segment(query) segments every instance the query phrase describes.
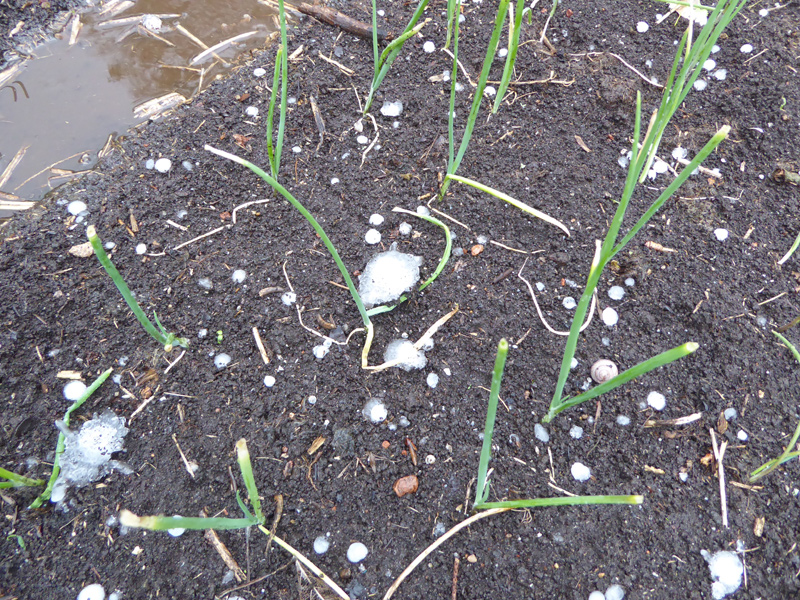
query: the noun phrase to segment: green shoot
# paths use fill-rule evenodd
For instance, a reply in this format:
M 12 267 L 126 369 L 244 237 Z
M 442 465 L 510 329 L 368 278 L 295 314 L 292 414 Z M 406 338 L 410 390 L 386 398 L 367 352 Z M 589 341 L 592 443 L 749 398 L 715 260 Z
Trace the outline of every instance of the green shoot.
M 791 439 L 782 453 L 778 457 L 767 462 L 756 469 L 750 474 L 749 481 L 753 483 L 764 477 L 772 472 L 782 464 L 800 456 L 800 449 L 795 450 L 795 446 L 800 438 L 800 422 L 798 425 Z M 783 344 L 791 351 L 796 360 L 800 363 L 800 353 L 794 345 L 778 332 L 773 331 L 773 334 L 780 339 Z
M 509 19 L 511 30 L 509 46 L 503 73 L 500 84 L 498 88 L 492 112 L 496 114 L 508 88 L 513 71 L 519 45 L 519 40 L 521 31 L 522 17 L 525 1 L 523 0 L 517 0 L 515 16 L 513 22 Z
M 241 438 L 236 444 L 237 459 L 248 494 L 252 505 L 255 516 L 258 522 L 263 524 L 265 520 L 262 512 L 260 500 L 256 486 L 249 453 L 245 439 Z
M 452 132 L 454 115 L 454 101 L 456 80 L 457 58 L 458 29 L 457 22 L 459 11 L 455 11 L 454 17 L 456 21 L 454 29 L 454 64 L 451 79 L 451 96 L 449 120 L 449 158 L 447 175 L 454 175 L 458 169 L 469 144 L 477 117 L 491 66 L 495 56 L 503 23 L 505 19 L 510 0 L 500 0 L 496 16 L 494 28 L 487 49 L 478 83 L 475 91 L 472 105 L 462 137 L 457 155 L 453 159 L 454 147 L 454 141 Z M 443 199 L 451 180 L 446 177 L 439 193 L 439 199 Z
M 287 35 L 286 31 L 287 27 L 284 6 L 284 0 L 279 0 L 279 17 L 281 37 L 281 44 L 276 54 L 273 81 L 267 120 L 267 148 L 271 171 L 273 178 L 278 179 L 284 137 L 287 102 L 288 56 Z M 276 101 L 277 88 L 279 77 L 281 85 L 281 95 L 279 111 L 279 122 L 276 143 L 274 149 L 272 143 L 274 110 Z
M 100 263 L 112 279 L 128 306 L 147 333 L 161 344 L 168 353 L 176 344 L 184 348 L 188 347 L 188 339 L 180 338 L 173 333 L 169 333 L 162 327 L 154 313 L 158 328 L 151 322 L 139 305 L 119 272 L 106 253 L 101 240 L 97 234 L 94 226 L 88 226 L 87 231 L 87 237 Z
M 369 351 L 374 333 L 373 326 L 354 283 L 336 248 L 322 227 L 310 212 L 287 190 L 272 177 L 252 163 L 237 156 L 205 144 L 205 150 L 243 166 L 249 169 L 261 178 L 294 206 L 309 223 L 322 240 L 337 266 L 348 288 L 361 316 L 367 333 L 367 337 L 362 354 L 362 366 L 366 366 Z
M 448 123 L 448 173 L 451 173 L 451 168 L 454 163 L 454 149 L 455 145 L 454 134 L 455 104 L 457 76 L 458 76 L 458 53 L 459 31 L 459 17 L 461 13 L 461 0 L 448 0 L 448 19 L 452 19 L 454 36 L 453 39 L 453 61 L 451 73 L 451 84 L 449 104 Z
M 373 23 L 372 27 L 373 35 L 374 73 L 369 93 L 364 105 L 363 114 L 368 113 L 373 100 L 373 96 L 388 73 L 394 61 L 402 49 L 405 42 L 419 32 L 430 19 L 422 23 L 417 24 L 427 5 L 428 0 L 421 0 L 406 27 L 400 35 L 387 46 L 379 57 L 378 52 L 376 4 L 374 0 L 372 4 L 373 12 Z
M 447 5 L 447 27 L 446 38 L 444 46 L 444 50 L 448 48 L 450 44 L 452 33 L 453 20 L 457 3 L 453 0 L 448 0 Z M 460 9 L 458 14 L 460 16 Z M 455 17 L 458 19 L 458 16 Z
M 64 434 L 60 432 L 58 437 L 53 466 L 50 478 L 42 494 L 35 499 L 29 507 L 31 509 L 39 508 L 43 504 L 50 499 L 54 485 L 60 473 L 60 458 L 65 449 L 66 438 Z M 65 413 L 62 420 L 65 426 L 69 427 L 71 414 L 83 405 L 111 374 L 113 369 L 109 368 L 100 375 L 86 390 L 83 395 L 70 406 Z
M 800 245 L 800 233 L 798 235 L 788 252 L 779 260 L 777 264 L 781 265 L 785 263 L 794 253 Z
M 527 204 L 517 200 L 495 189 L 470 179 L 463 177 L 449 174 L 446 178 L 463 183 L 487 193 L 514 206 L 519 209 L 533 216 L 559 228 L 566 233 L 569 238 L 571 235 L 567 227 L 560 221 L 546 214 L 531 207 Z
M 487 479 L 488 464 L 491 456 L 491 448 L 500 388 L 509 346 L 507 340 L 503 338 L 499 342 L 493 371 L 482 447 L 479 460 L 478 476 L 473 510 L 485 503 L 489 495 L 489 483 Z
M 445 249 L 437 267 L 433 273 L 417 290 L 422 291 L 432 283 L 439 276 L 449 260 L 451 255 L 452 243 L 452 239 L 449 227 L 439 220 L 433 217 L 427 215 L 423 215 L 399 207 L 395 207 L 392 212 L 399 212 L 420 218 L 442 228 L 445 235 Z M 370 317 L 393 310 L 396 306 L 407 300 L 407 296 L 403 295 L 398 299 L 396 304 L 389 306 L 378 306 L 368 310 L 367 313 Z
M 604 505 L 615 504 L 638 505 L 643 504 L 643 496 L 639 495 L 597 495 L 595 496 L 573 496 L 506 501 L 494 502 L 486 502 L 478 504 L 474 508 L 480 510 L 499 508 L 509 508 L 513 509 L 526 508 L 581 505 Z
M 720 0 L 678 71 L 684 48 L 688 42 L 689 30 L 685 33 L 678 48 L 659 108 L 640 147 L 639 141 L 642 117 L 641 96 L 637 94 L 631 161 L 622 195 L 597 259 L 591 265 L 584 292 L 576 308 L 566 345 L 558 378 L 548 412 L 542 422 L 548 422 L 563 410 L 595 397 L 623 383 L 695 351 L 698 346 L 690 342 L 645 361 L 621 374 L 609 382 L 570 399 L 564 399 L 563 393 L 577 345 L 580 329 L 604 268 L 648 222 L 662 206 L 727 136 L 730 128 L 724 125 L 651 205 L 627 233 L 619 240 L 623 220 L 637 184 L 645 177 L 656 154 L 664 131 L 692 87 L 719 36 L 739 11 L 746 0 Z
M 0 478 L 6 479 L 8 481 L 0 482 L 0 489 L 23 487 L 33 487 L 45 485 L 45 481 L 40 479 L 32 479 L 15 473 L 2 468 L 0 468 Z

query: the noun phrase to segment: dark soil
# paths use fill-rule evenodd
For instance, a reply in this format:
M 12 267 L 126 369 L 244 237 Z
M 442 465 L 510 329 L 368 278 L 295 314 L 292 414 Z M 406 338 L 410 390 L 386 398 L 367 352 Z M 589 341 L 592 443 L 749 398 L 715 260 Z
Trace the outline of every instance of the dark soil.
M 591 260 L 595 240 L 603 236 L 625 182 L 619 154 L 631 146 L 635 92 L 642 91 L 645 116 L 657 106 L 661 93 L 608 54 L 584 55 L 608 50 L 664 82 L 685 22 L 654 24 L 660 3 L 600 1 L 561 4 L 547 31 L 557 55 L 542 53 L 535 42 L 547 16 L 536 11 L 518 56 L 517 79 L 571 82 L 515 85 L 497 116 L 484 109 L 460 171 L 569 223 L 572 237 L 460 184 L 435 208 L 457 220 L 455 245 L 466 249 L 427 290 L 394 311 L 377 317 L 371 364 L 380 363 L 385 344 L 403 332 L 413 339 L 457 304 L 460 310 L 438 333 L 425 370 L 370 375 L 360 368 L 361 334 L 320 361 L 311 354 L 319 340 L 299 325 L 297 312 L 261 289 L 286 286 L 284 264 L 309 327 L 330 321 L 347 330 L 360 326 L 358 314 L 323 243 L 295 210 L 245 169 L 203 151 L 209 143 L 265 166 L 266 80 L 252 77 L 255 65 L 271 71 L 272 49 L 167 118 L 121 140 L 95 173 L 55 192 L 42 209 L 7 226 L 0 255 L 0 377 L 3 395 L 1 466 L 34 477 L 48 477 L 64 402 L 57 372 L 78 369 L 88 382 L 110 366 L 122 377 L 121 387 L 108 381 L 74 417 L 74 425 L 107 407 L 128 418 L 146 398 L 154 399 L 131 422 L 122 458 L 136 471 L 69 492 L 64 507 L 28 511 L 34 490 L 4 490 L 0 595 L 22 598 L 73 598 L 84 585 L 97 582 L 130 598 L 215 598 L 236 585 L 221 583 L 228 568 L 201 534 L 126 533 L 106 523 L 124 507 L 138 514 L 239 514 L 232 485 L 242 487 L 233 451 L 236 440 L 246 437 L 270 523 L 277 493 L 285 503 L 277 532 L 358 597 L 380 597 L 409 562 L 433 541 L 437 523 L 449 528 L 465 519 L 465 500 L 473 492 L 494 352 L 501 336 L 512 341 L 495 435 L 493 499 L 562 495 L 550 482 L 574 494 L 643 494 L 642 507 L 591 506 L 507 513 L 478 522 L 432 553 L 399 589 L 396 598 L 450 598 L 455 554 L 459 559 L 457 598 L 584 598 L 619 582 L 630 599 L 710 598 L 711 580 L 701 552 L 746 546 L 747 583 L 735 598 L 795 599 L 800 591 L 798 464 L 789 462 L 754 488 L 740 487 L 754 468 L 779 454 L 798 421 L 798 364 L 770 332 L 800 312 L 798 257 L 777 265 L 799 231 L 798 188 L 772 181 L 772 170 L 799 157 L 798 73 L 800 5 L 794 1 L 760 19 L 757 6 L 747 7 L 730 28 L 715 59 L 729 76 L 689 95 L 661 144 L 665 159 L 679 142 L 693 154 L 725 123 L 732 134 L 705 163 L 724 177 L 694 176 L 626 250 L 617 273 L 608 270 L 600 285 L 600 304 L 617 307 L 621 322 L 611 329 L 596 319 L 582 337 L 567 393 L 578 392 L 595 360 L 610 357 L 624 369 L 687 340 L 701 345 L 697 353 L 555 418 L 548 446 L 532 435 L 552 396 L 565 340 L 544 331 L 518 272 L 526 256 L 489 242 L 477 257 L 469 252 L 479 236 L 528 253 L 527 276 L 546 285 L 539 299 L 553 327 L 569 327 L 563 297 L 578 297 Z M 373 109 L 381 137 L 363 162 L 353 126 L 372 72 L 370 43 L 313 21 L 293 30 L 289 49 L 305 48 L 290 64 L 290 107 L 281 180 L 322 223 L 353 273 L 380 249 L 363 242 L 371 213 L 384 214 L 383 239 L 425 258 L 425 274 L 437 265 L 444 243 L 440 229 L 391 211 L 396 205 L 412 210 L 435 195 L 446 160 L 447 85 L 428 80 L 450 68 L 447 54 L 422 52 L 425 39 L 444 45 L 444 2 L 433 2 L 424 35 L 409 42 L 384 83 Z M 235 592 L 245 598 L 302 598 L 288 555 L 259 532 L 227 531 L 219 536 L 256 583 Z M 85 241 L 86 221 L 116 245 L 112 258 L 148 312 L 155 310 L 166 327 L 192 339 L 190 349 L 177 364 L 142 330 L 95 259 L 72 257 L 67 250 Z M 466 5 L 460 49 L 463 65 L 476 80 L 493 17 L 491 2 Z M 722 527 L 717 469 L 705 459 L 711 451 L 710 427 L 730 443 L 725 458 L 730 528 Z M 672 179 L 666 173 L 637 191 L 627 222 L 631 223 Z M 360 412 L 371 397 L 385 399 L 388 421 L 374 426 Z M 703 418 L 687 426 L 644 428 L 649 418 L 672 419 L 697 412 Z M 414 6 L 387 5 L 386 26 L 400 30 Z M 404 101 L 398 129 L 378 113 L 384 99 Z M 419 491 L 399 499 L 391 489 L 396 478 L 417 474 Z M 371 554 L 357 567 L 344 557 L 352 540 L 365 543 Z M 630 276 L 637 281 L 621 302 L 609 301 L 606 290 Z M 86 202 L 91 216 L 77 224 L 63 204 L 76 198 Z M 639 407 L 651 389 L 667 396 L 662 414 Z M 168 175 L 145 169 L 145 160 L 164 156 L 174 160 Z M 315 97 L 328 131 L 320 145 L 309 97 Z M 593 478 L 578 484 L 569 473 L 576 460 L 591 466 Z M 257 326 L 271 359 L 265 366 L 254 343 L 252 329 Z M 330 531 L 329 553 L 316 557 L 311 542 Z M 455 110 L 462 119 L 472 98 L 467 83 Z M 221 351 L 234 358 L 225 370 L 216 370 L 211 357 Z M 193 480 L 185 469 L 175 442 L 199 468 Z M 261 198 L 269 202 L 239 210 L 234 226 L 229 215 L 237 205 Z M 730 406 L 740 414 L 725 430 L 719 414 Z M 400 222 L 409 220 L 420 236 L 396 236 Z M 222 226 L 224 230 L 175 251 L 176 245 Z M 249 273 L 243 286 L 231 282 L 233 268 Z M 319 56 L 331 57 L 355 72 L 351 77 Z M 419 465 L 411 464 L 405 439 L 416 445 Z M 243 116 L 249 103 L 262 111 L 256 121 Z M 319 436 L 326 442 L 312 457 L 306 451 Z M 424 382 L 431 371 L 441 375 L 435 390 Z M 585 428 L 580 441 L 567 433 L 574 424 Z M 714 237 L 716 227 L 731 231 L 724 243 Z M 206 276 L 215 284 L 210 293 L 197 285 Z M 650 240 L 675 252 L 659 252 L 644 245 Z M 652 25 L 646 34 L 635 33 L 640 19 Z M 627 428 L 615 424 L 618 414 L 632 418 Z M 275 375 L 276 386 L 265 388 L 264 375 Z M 136 256 L 138 242 L 153 255 Z M 375 137 L 369 118 L 363 134 Z M 500 78 L 500 60 L 489 78 Z

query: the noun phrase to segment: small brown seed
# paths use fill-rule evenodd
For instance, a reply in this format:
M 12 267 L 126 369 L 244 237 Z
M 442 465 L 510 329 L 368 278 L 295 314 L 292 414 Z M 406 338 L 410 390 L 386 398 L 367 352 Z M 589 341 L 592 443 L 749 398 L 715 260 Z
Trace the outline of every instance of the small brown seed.
M 419 485 L 418 478 L 414 475 L 408 475 L 397 480 L 393 486 L 394 491 L 398 497 L 402 497 L 407 494 L 414 493 L 417 491 Z
M 476 244 L 471 248 L 470 252 L 472 256 L 477 256 L 484 251 L 484 246 L 481 244 Z

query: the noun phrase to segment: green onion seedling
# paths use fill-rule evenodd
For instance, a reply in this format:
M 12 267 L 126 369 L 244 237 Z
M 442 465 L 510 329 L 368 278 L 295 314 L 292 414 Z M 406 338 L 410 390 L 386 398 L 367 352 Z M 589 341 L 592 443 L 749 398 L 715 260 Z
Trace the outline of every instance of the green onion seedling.
M 800 437 L 800 422 L 798 425 L 791 439 L 782 453 L 778 457 L 767 462 L 756 469 L 750 474 L 749 481 L 753 483 L 764 477 L 774 471 L 782 464 L 800 456 L 800 449 L 794 449 Z M 774 331 L 773 334 L 780 339 L 783 344 L 791 351 L 796 360 L 800 363 L 800 353 L 797 349 L 791 342 L 778 332 Z
M 728 135 L 731 127 L 723 126 L 651 205 L 623 237 L 618 240 L 623 220 L 637 184 L 645 177 L 655 156 L 665 129 L 692 87 L 718 38 L 743 6 L 746 0 L 721 0 L 710 14 L 706 24 L 678 70 L 684 50 L 689 44 L 689 28 L 684 34 L 678 48 L 660 105 L 640 146 L 639 142 L 641 127 L 641 95 L 637 94 L 631 161 L 622 195 L 598 256 L 591 265 L 584 292 L 576 308 L 563 356 L 559 375 L 549 409 L 542 421 L 547 423 L 563 410 L 593 398 L 654 369 L 695 352 L 698 347 L 694 342 L 689 342 L 636 365 L 609 381 L 573 398 L 565 398 L 563 393 L 577 345 L 580 329 L 604 268 L 649 221 L 662 206 Z
M 0 478 L 6 479 L 7 481 L 0 482 L 0 489 L 23 487 L 36 487 L 45 485 L 45 481 L 40 479 L 33 479 L 23 476 L 2 468 L 0 468 Z
M 167 352 L 171 351 L 174 345 L 178 345 L 184 348 L 189 347 L 187 338 L 181 338 L 172 333 L 168 333 L 159 321 L 154 311 L 154 318 L 158 328 L 151 322 L 139 305 L 119 272 L 106 253 L 101 240 L 97 234 L 94 226 L 88 226 L 87 231 L 87 237 L 100 263 L 112 279 L 130 309 L 148 334 L 159 342 Z
M 287 102 L 288 56 L 287 35 L 286 31 L 287 27 L 284 6 L 284 0 L 279 0 L 279 16 L 281 39 L 281 44 L 276 53 L 273 81 L 268 112 L 267 125 L 267 148 L 271 171 L 274 178 L 278 179 L 284 137 Z M 281 93 L 279 111 L 279 122 L 276 142 L 273 149 L 273 120 L 279 79 L 281 86 Z
M 63 432 L 59 432 L 52 472 L 45 488 L 41 495 L 37 497 L 29 507 L 31 509 L 39 508 L 43 504 L 50 499 L 55 484 L 60 472 L 60 457 L 64 453 L 66 441 L 66 437 Z M 108 370 L 104 371 L 66 411 L 62 420 L 65 427 L 69 427 L 71 414 L 83 405 L 111 374 L 113 369 L 109 368 Z
M 509 14 L 510 38 L 508 51 L 500 84 L 498 88 L 493 107 L 492 112 L 496 114 L 508 88 L 513 71 L 519 46 L 519 41 L 525 0 L 517 0 L 515 16 L 513 22 Z

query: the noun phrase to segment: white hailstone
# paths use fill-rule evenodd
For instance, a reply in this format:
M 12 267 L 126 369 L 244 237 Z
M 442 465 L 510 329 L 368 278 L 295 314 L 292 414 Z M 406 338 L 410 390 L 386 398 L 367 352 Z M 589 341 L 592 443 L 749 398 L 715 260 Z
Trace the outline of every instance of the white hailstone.
M 299 146 L 295 146 L 292 148 L 292 152 L 296 154 L 298 154 L 302 152 L 302 148 Z
M 729 231 L 726 229 L 722 228 L 718 228 L 714 230 L 714 235 L 718 241 L 725 241 L 729 236 Z
M 425 367 L 427 363 L 427 359 L 423 350 L 417 350 L 412 342 L 406 339 L 397 339 L 388 344 L 384 353 L 384 361 L 387 362 L 397 360 L 401 361 L 396 365 L 405 371 L 409 371 L 413 369 L 421 369 Z
M 360 135 L 359 135 L 356 140 L 358 144 L 363 145 L 367 144 L 370 140 L 366 137 L 368 136 Z
M 624 282 L 626 286 L 631 287 L 633 287 L 635 284 L 635 279 L 630 277 L 628 278 L 626 278 Z
M 616 419 L 616 423 L 621 426 L 626 426 L 630 424 L 630 418 L 624 415 L 618 415 Z
M 369 261 L 359 278 L 359 293 L 363 302 L 372 306 L 385 302 L 390 302 L 398 299 L 401 295 L 414 287 L 420 278 L 419 269 L 422 262 L 422 257 L 398 252 L 394 243 L 389 250 L 378 254 Z M 369 230 L 375 233 L 379 241 L 380 233 L 375 230 Z M 366 237 L 367 243 L 373 243 L 370 239 Z
M 239 269 L 233 271 L 232 276 L 232 280 L 236 283 L 242 283 L 246 280 L 247 276 L 246 271 Z
M 564 307 L 568 310 L 570 310 L 574 309 L 577 305 L 577 303 L 574 298 L 570 297 L 565 297 L 562 303 Z
M 373 423 L 376 424 L 382 423 L 388 416 L 388 412 L 385 405 L 381 399 L 373 398 L 366 403 L 362 410 L 362 414 Z
M 550 438 L 549 434 L 545 428 L 541 424 L 537 423 L 534 427 L 534 434 L 537 439 L 541 442 L 545 444 L 549 442 Z
M 142 243 L 140 243 L 135 247 L 135 251 L 137 255 L 142 255 L 146 253 L 147 252 L 147 248 L 146 244 Z
M 721 47 L 715 44 L 712 47 L 711 53 L 714 54 L 718 53 L 720 51 Z
M 433 53 L 435 50 L 435 43 L 432 41 L 426 41 L 423 45 L 423 51 L 427 53 Z
M 266 70 L 263 68 L 259 67 L 254 69 L 253 74 L 256 77 L 262 77 L 266 74 Z
M 571 469 L 571 473 L 574 479 L 578 481 L 583 482 L 587 481 L 591 476 L 590 468 L 579 462 L 577 462 L 572 465 Z
M 403 105 L 402 101 L 397 101 L 393 102 L 385 101 L 383 105 L 380 110 L 380 111 L 383 116 L 390 117 L 396 117 L 401 114 L 403 109 Z
M 154 166 L 155 170 L 161 173 L 167 173 L 171 168 L 172 164 L 170 159 L 164 158 L 160 158 L 156 160 Z
M 178 527 L 179 528 L 171 528 L 167 530 L 168 534 L 172 537 L 179 537 L 184 534 L 186 530 L 187 529 Z M 175 515 L 175 519 L 180 519 L 184 518 L 179 515 Z
M 307 400 L 307 403 L 311 405 L 315 405 L 317 401 L 317 397 L 313 395 L 310 395 Z
M 194 165 L 188 160 L 183 160 L 181 164 L 183 168 L 187 171 L 191 172 L 194 168 Z
M 724 413 L 723 413 L 725 418 L 727 421 L 731 421 L 736 420 L 738 414 L 736 409 L 732 407 L 725 409 Z
M 680 472 L 679 474 L 679 478 L 681 482 L 685 483 L 687 482 L 689 478 L 689 474 L 686 472 Z
M 430 216 L 430 209 L 426 206 L 422 205 L 419 205 L 416 209 L 416 213 L 420 215 L 426 216 Z
M 401 121 L 393 121 L 392 125 L 393 129 L 399 129 L 401 123 L 399 122 Z
M 116 247 L 116 243 L 112 241 L 109 241 L 104 244 L 104 248 L 108 250 L 111 250 Z
M 716 61 L 712 59 L 708 58 L 704 63 L 702 68 L 707 71 L 711 71 L 715 69 L 716 67 Z
M 274 386 L 276 382 L 276 378 L 274 376 L 268 375 L 264 377 L 264 385 L 269 388 L 270 388 Z
M 661 411 L 665 408 L 666 404 L 666 399 L 664 395 L 660 393 L 655 391 L 651 391 L 648 395 L 646 400 L 648 405 L 657 411 Z
M 87 388 L 87 387 L 82 381 L 76 380 L 71 380 L 63 387 L 63 394 L 66 400 L 74 402 L 81 398 L 84 394 Z
M 727 76 L 727 70 L 725 69 L 719 69 L 713 73 L 713 77 L 721 81 L 721 80 L 725 80 Z
M 213 287 L 213 283 L 210 278 L 202 278 L 198 280 L 198 286 L 206 290 L 211 290 Z
M 497 92 L 496 88 L 493 86 L 489 85 L 484 88 L 484 95 L 487 97 L 491 97 L 489 98 L 496 96 Z
M 399 225 L 398 230 L 400 234 L 401 235 L 406 236 L 410 234 L 412 231 L 412 225 L 406 222 L 403 222 Z
M 287 103 L 290 104 L 296 104 L 297 100 L 297 98 L 295 97 L 288 97 L 287 99 Z
M 767 17 L 769 14 L 769 10 L 767 9 L 760 9 L 759 12 L 759 16 L 763 17 Z
M 77 596 L 77 600 L 104 600 L 106 597 L 105 591 L 102 585 L 95 583 L 87 586 L 82 589 Z
M 155 160 L 151 158 L 146 160 L 145 164 L 145 168 L 149 170 L 153 169 L 155 165 Z
M 708 564 L 711 576 L 714 581 L 712 585 L 712 596 L 715 600 L 719 600 L 737 591 L 741 585 L 744 572 L 744 567 L 742 562 L 738 555 L 732 552 L 726 551 L 721 551 L 712 555 L 706 550 L 699 551 Z
M 379 214 L 372 214 L 369 219 L 369 224 L 374 226 L 376 227 L 381 225 L 384 221 L 385 220 L 383 216 Z
M 214 360 L 214 364 L 217 369 L 222 369 L 226 367 L 230 362 L 231 358 L 228 354 L 224 353 L 220 353 L 215 356 Z
M 444 374 L 449 377 L 450 375 L 451 377 L 451 369 L 446 367 L 443 370 Z
M 296 301 L 296 293 L 288 291 L 281 295 L 281 301 L 287 306 L 293 305 Z
M 606 326 L 611 327 L 615 326 L 619 320 L 619 316 L 616 310 L 610 307 L 606 307 L 603 311 L 601 316 L 602 320 Z
M 439 382 L 439 376 L 435 373 L 431 373 L 427 376 L 426 381 L 427 385 L 431 388 L 436 388 Z
M 745 441 L 749 438 L 748 434 L 743 430 L 739 430 L 738 434 L 737 432 L 737 437 L 740 441 L 744 442 Z
M 545 286 L 544 283 L 540 282 L 538 282 L 535 284 L 538 291 L 541 292 L 545 290 Z
M 157 16 L 153 14 L 147 14 L 142 16 L 140 23 L 146 29 L 152 32 L 157 33 L 161 30 L 162 24 L 162 20 Z
M 631 156 L 627 155 L 631 153 L 629 153 L 623 153 L 618 159 L 618 164 L 623 168 L 627 168 L 629 164 L 631 157 Z
M 707 87 L 707 83 L 705 80 L 701 79 L 697 79 L 694 83 L 693 85 L 694 89 L 698 91 L 702 91 Z
M 331 185 L 335 185 L 339 183 L 340 181 L 337 177 L 333 177 L 330 181 Z
M 608 295 L 611 300 L 619 301 L 624 297 L 625 291 L 623 287 L 619 286 L 612 286 L 608 291 Z
M 500 48 L 497 53 L 499 58 L 505 58 L 508 54 L 508 49 L 506 48 Z
M 321 555 L 326 553 L 330 547 L 330 543 L 327 537 L 323 535 L 319 535 L 314 541 L 313 544 L 313 548 L 316 554 Z
M 574 425 L 570 428 L 569 432 L 570 436 L 574 439 L 581 439 L 583 435 L 584 431 L 581 427 L 577 425 Z
M 668 164 L 662 160 L 658 158 L 656 158 L 653 164 L 653 169 L 657 174 L 661 174 L 666 173 L 669 169 Z
M 619 584 L 614 584 L 609 587 L 606 591 L 605 596 L 605 600 L 623 600 L 625 594 L 625 590 Z
M 250 116 L 251 117 L 255 117 L 259 114 L 259 110 L 258 107 L 252 106 L 248 106 L 245 110 L 246 115 Z
M 176 211 L 176 218 L 180 220 L 184 219 L 188 215 L 188 211 L 184 209 L 183 209 Z
M 578 366 L 579 362 L 578 359 L 573 357 L 571 360 L 570 369 L 574 369 Z
M 83 202 L 79 200 L 71 201 L 67 206 L 67 210 L 71 215 L 76 216 L 83 212 L 87 210 L 87 205 Z
M 484 245 L 488 243 L 488 237 L 484 235 L 478 235 L 476 239 L 477 243 L 480 244 Z
M 366 233 L 364 238 L 366 243 L 372 245 L 379 243 L 381 240 L 381 236 L 380 232 L 375 229 L 369 229 Z
M 740 51 L 741 52 L 747 54 L 751 53 L 753 51 L 753 47 L 752 45 L 748 43 L 741 46 Z
M 638 32 L 640 33 L 644 33 L 648 31 L 649 29 L 649 25 L 647 22 L 641 21 L 637 23 L 636 27 Z
M 198 331 L 198 338 L 200 339 L 204 339 L 208 334 L 208 330 L 205 328 L 203 328 Z
M 329 352 L 329 348 L 323 345 L 318 345 L 313 347 L 312 352 L 315 357 L 320 360 L 324 358 Z
M 589 595 L 588 600 L 605 600 L 605 596 L 602 592 L 598 591 L 594 591 Z
M 672 157 L 676 160 L 680 160 L 685 159 L 688 153 L 686 149 L 680 146 L 677 147 L 672 150 Z
M 358 563 L 365 559 L 368 554 L 368 550 L 365 545 L 359 542 L 357 542 L 350 545 L 347 551 L 347 559 L 352 563 Z

